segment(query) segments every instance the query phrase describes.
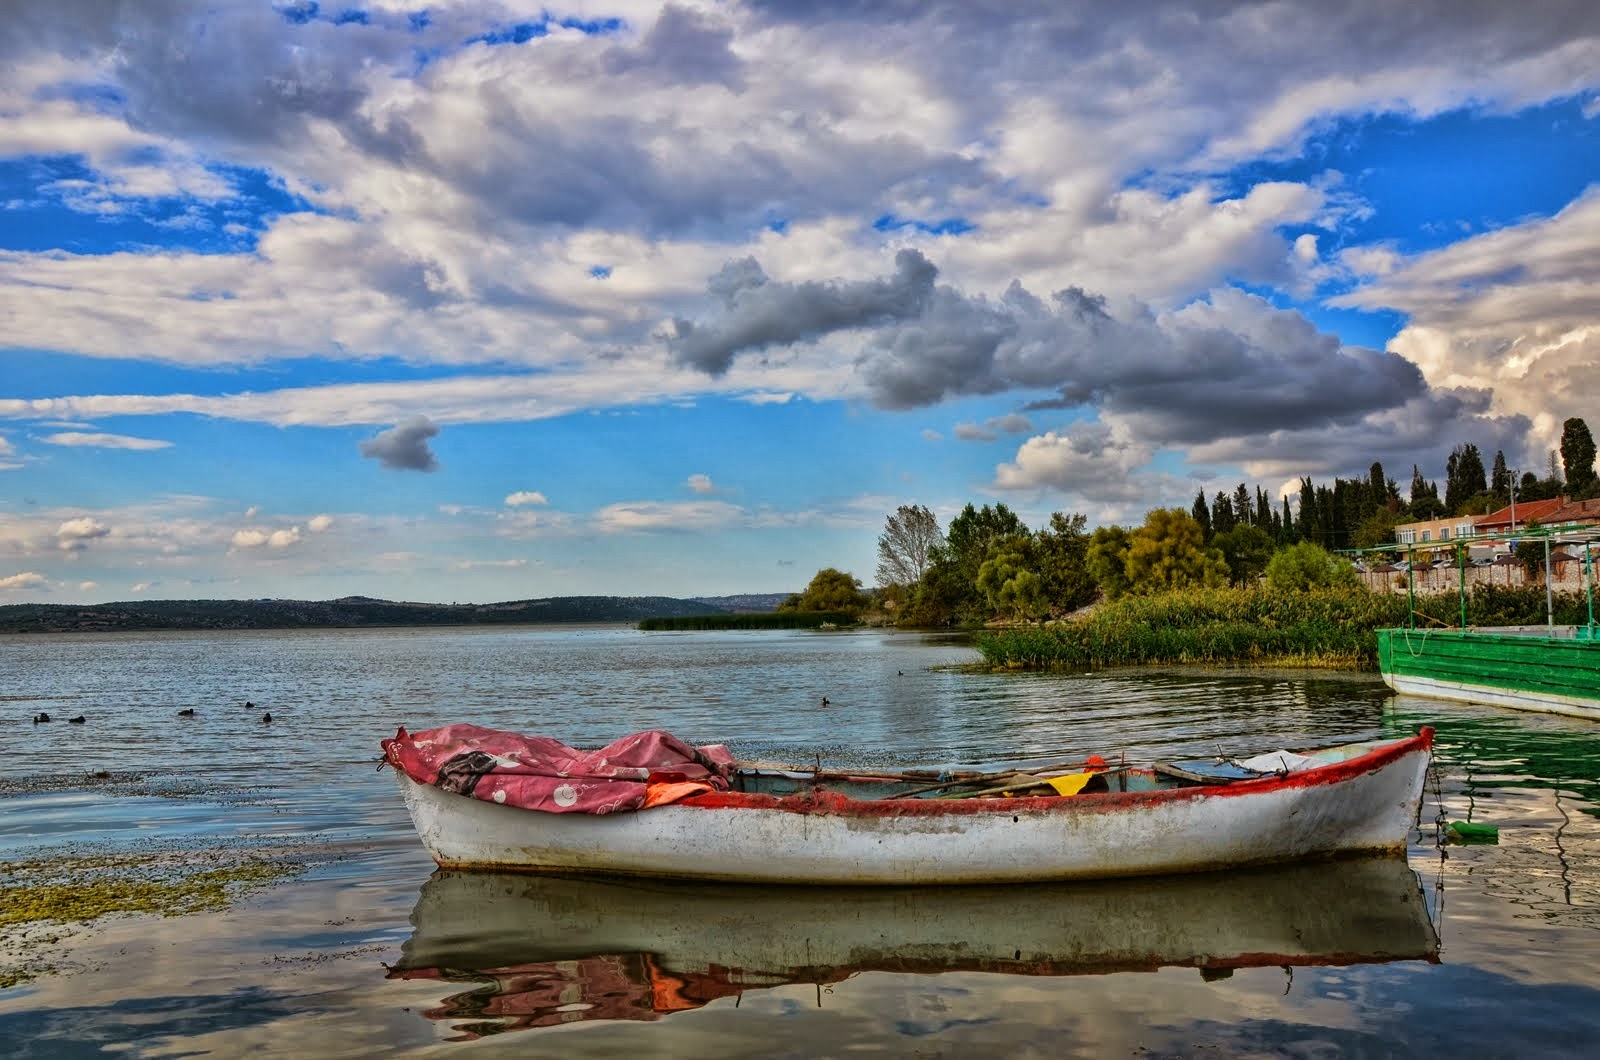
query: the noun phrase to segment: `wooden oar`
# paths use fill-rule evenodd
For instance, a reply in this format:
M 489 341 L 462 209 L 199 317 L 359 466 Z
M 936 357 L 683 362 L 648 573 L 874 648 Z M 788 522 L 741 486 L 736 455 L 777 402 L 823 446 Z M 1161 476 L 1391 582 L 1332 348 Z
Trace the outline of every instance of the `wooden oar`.
M 855 777 L 867 779 L 898 781 L 911 781 L 931 779 L 941 775 L 940 771 L 926 770 L 908 770 L 897 772 L 884 772 L 844 768 L 834 769 L 821 769 L 815 766 L 786 763 L 736 760 L 733 764 L 734 769 L 742 771 L 772 771 L 807 774 L 818 777 L 841 778 Z M 985 774 L 970 771 L 951 775 L 963 779 L 981 778 Z
M 1050 784 L 1047 779 L 1025 774 L 1015 774 L 1000 785 L 975 791 L 954 793 L 938 797 L 944 799 L 953 799 L 974 798 L 1002 794 L 1008 791 L 1027 789 Z

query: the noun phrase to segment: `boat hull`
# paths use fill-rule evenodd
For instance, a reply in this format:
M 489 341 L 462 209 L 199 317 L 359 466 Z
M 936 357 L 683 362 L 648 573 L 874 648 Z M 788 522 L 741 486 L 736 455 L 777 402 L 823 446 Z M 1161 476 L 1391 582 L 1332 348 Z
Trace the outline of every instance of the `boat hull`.
M 1522 710 L 1600 720 L 1600 641 L 1569 635 L 1419 630 L 1399 628 L 1378 630 L 1379 668 L 1386 683 L 1397 692 L 1450 700 L 1488 704 Z
M 717 792 L 645 811 L 602 815 L 541 813 L 485 802 L 419 783 L 395 771 L 422 843 L 441 867 L 690 878 L 740 882 L 854 885 L 968 884 L 1088 879 L 1190 872 L 1355 852 L 1403 850 L 1416 821 L 1431 748 L 1431 729 L 1416 737 L 1384 744 L 1356 758 L 1288 775 L 1227 785 L 1068 797 L 950 800 L 854 800 L 823 791 L 788 797 Z

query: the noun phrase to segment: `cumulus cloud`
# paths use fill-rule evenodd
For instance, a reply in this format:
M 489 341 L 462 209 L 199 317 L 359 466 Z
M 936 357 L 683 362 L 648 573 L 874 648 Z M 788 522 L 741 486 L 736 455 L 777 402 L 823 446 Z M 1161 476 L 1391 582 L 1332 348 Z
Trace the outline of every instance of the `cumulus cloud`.
M 0 591 L 27 591 L 47 588 L 49 583 L 45 577 L 35 572 L 21 572 L 8 576 L 0 577 Z
M 1124 432 L 1106 424 L 1085 423 L 1063 432 L 1051 431 L 1028 440 L 1019 447 L 1013 461 L 997 467 L 993 486 L 1002 490 L 1024 490 L 1045 488 L 1107 500 L 1130 500 L 1149 495 L 1134 473 L 1148 464 L 1154 452 L 1153 447 L 1135 442 Z
M 112 533 L 110 527 L 90 517 L 80 517 L 63 521 L 55 533 L 58 548 L 64 551 L 75 552 L 86 549 L 90 542 L 105 538 Z
M 535 491 L 516 491 L 506 496 L 504 502 L 507 506 L 516 507 L 532 505 L 541 507 L 549 503 L 543 492 Z
M 437 471 L 439 464 L 428 444 L 429 440 L 439 434 L 439 428 L 425 416 L 416 416 L 382 432 L 372 439 L 361 441 L 358 446 L 364 457 L 378 460 L 383 467 L 396 470 Z
M 739 353 L 813 340 L 833 332 L 879 324 L 920 314 L 932 291 L 938 270 L 921 252 L 908 248 L 897 253 L 895 274 L 881 280 L 783 283 L 770 281 L 754 257 L 730 262 L 708 282 L 708 290 L 723 302 L 724 313 L 712 323 L 675 320 L 673 347 L 678 360 L 713 375 L 723 375 Z
M 1559 444 L 1560 426 L 1567 417 L 1592 415 L 1596 379 L 1600 377 L 1600 262 L 1592 250 L 1600 241 L 1600 184 L 1553 216 L 1530 220 L 1408 258 L 1392 253 L 1387 267 L 1351 292 L 1334 300 L 1337 305 L 1402 311 L 1410 320 L 1388 346 L 1414 363 L 1438 387 L 1480 389 L 1493 394 L 1493 411 L 1533 422 L 1545 448 Z
M 1114 311 L 1105 299 L 1079 289 L 1060 290 L 1048 303 L 1015 284 L 996 302 L 941 288 L 921 318 L 880 329 L 865 346 L 858 365 L 876 402 L 887 408 L 912 408 L 953 397 L 1016 390 L 1054 390 L 1057 396 L 1029 404 L 1035 410 L 1096 404 L 1107 414 L 1138 422 L 1143 437 L 1155 442 L 1190 443 L 1237 432 L 1242 425 L 1271 428 L 1353 422 L 1369 412 L 1396 407 L 1427 389 L 1415 366 L 1396 354 L 1345 345 L 1317 329 L 1297 311 L 1276 309 L 1260 297 L 1225 288 L 1175 311 L 1157 314 L 1137 305 Z M 994 433 L 967 427 L 957 435 L 972 438 Z
M 302 532 L 300 526 L 296 525 L 286 528 L 270 531 L 253 528 L 236 531 L 229 540 L 233 549 L 246 550 L 262 548 L 277 550 L 287 549 L 301 541 Z
M 326 514 L 318 514 L 310 519 L 307 524 L 307 528 L 311 533 L 318 534 L 325 532 L 333 526 L 335 521 L 333 516 Z
M 693 492 L 699 494 L 713 494 L 717 489 L 710 476 L 700 473 L 690 475 L 686 481 L 687 487 Z

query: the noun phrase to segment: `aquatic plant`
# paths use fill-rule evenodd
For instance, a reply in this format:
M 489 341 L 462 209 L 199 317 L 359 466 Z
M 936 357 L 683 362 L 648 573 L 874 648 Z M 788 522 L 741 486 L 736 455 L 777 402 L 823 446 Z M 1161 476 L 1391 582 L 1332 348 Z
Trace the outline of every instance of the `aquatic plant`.
M 1259 586 L 1246 588 L 1189 589 L 1153 595 L 1129 596 L 1101 604 L 1085 616 L 1049 625 L 986 631 L 974 643 L 989 667 L 1009 669 L 1087 669 L 1105 666 L 1181 663 L 1281 665 L 1366 669 L 1376 666 L 1376 628 L 1406 625 L 1408 605 L 1416 605 L 1415 624 L 1440 629 L 1460 624 L 1460 600 L 1449 594 L 1434 594 L 1411 601 L 1403 594 L 1375 594 L 1361 587 L 1290 592 Z M 1512 588 L 1479 585 L 1468 598 L 1469 625 L 1539 624 L 1547 621 L 1543 588 Z M 1565 624 L 1583 621 L 1583 600 L 1578 593 L 1555 594 L 1554 622 Z

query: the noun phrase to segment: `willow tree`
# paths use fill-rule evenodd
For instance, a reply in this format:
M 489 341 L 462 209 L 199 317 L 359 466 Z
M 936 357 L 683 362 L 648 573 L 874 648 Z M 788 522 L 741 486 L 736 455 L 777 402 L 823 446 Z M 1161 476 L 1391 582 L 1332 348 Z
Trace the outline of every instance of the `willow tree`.
M 881 587 L 915 585 L 922 581 L 931 566 L 934 551 L 945 543 L 945 539 L 936 517 L 925 505 L 901 505 L 886 521 L 885 530 L 878 540 L 877 584 Z

